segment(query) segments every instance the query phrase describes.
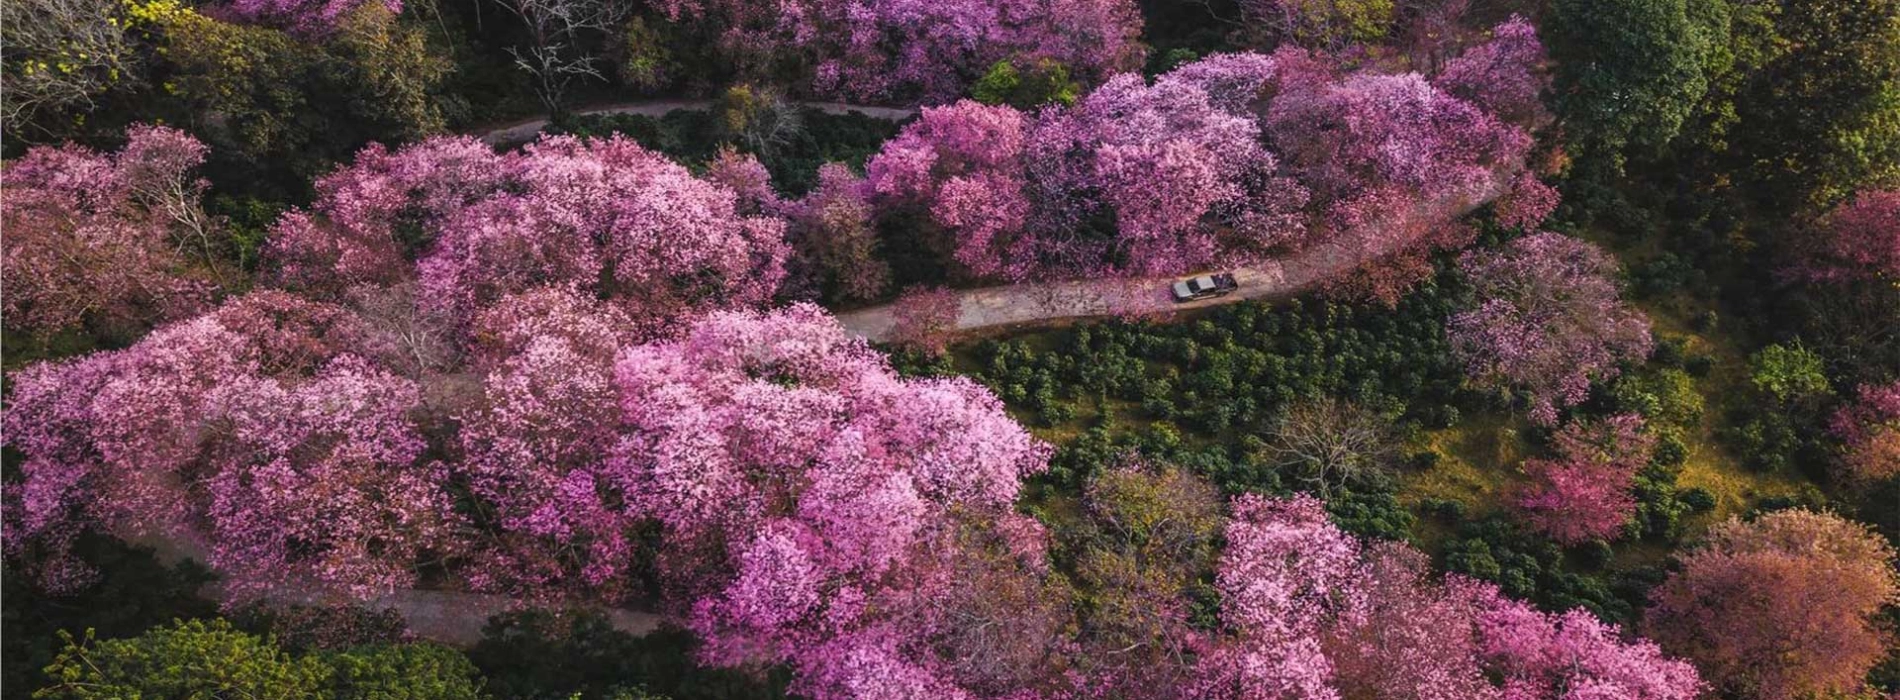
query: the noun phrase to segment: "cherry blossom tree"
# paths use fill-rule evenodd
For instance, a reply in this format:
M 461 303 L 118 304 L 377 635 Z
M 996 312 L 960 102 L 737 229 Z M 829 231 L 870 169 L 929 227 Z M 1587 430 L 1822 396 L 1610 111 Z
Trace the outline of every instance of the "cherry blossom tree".
M 376 6 L 392 15 L 401 13 L 403 6 L 401 0 L 230 0 L 212 8 L 210 14 L 220 19 L 246 24 L 257 24 L 285 29 L 305 38 L 320 39 L 329 36 L 347 22 L 350 15 L 365 7 Z
M 1857 400 L 1836 412 L 1830 423 L 1831 432 L 1843 443 L 1842 467 L 1850 478 L 1869 482 L 1883 480 L 1900 474 L 1900 381 L 1885 385 L 1871 384 L 1859 386 Z
M 940 288 L 913 288 L 900 295 L 891 308 L 893 323 L 890 335 L 896 342 L 935 353 L 943 351 L 950 333 L 956 330 L 963 299 L 956 291 Z
M 978 584 L 1034 598 L 1042 551 L 1040 530 L 1011 511 L 1022 476 L 1042 470 L 1049 451 L 1009 418 L 994 395 L 963 379 L 899 380 L 882 358 L 815 307 L 802 305 L 773 313 L 723 312 L 710 315 L 677 340 L 623 350 L 613 366 L 621 435 L 595 478 L 623 491 L 634 508 L 660 523 L 666 538 L 661 564 L 692 594 L 690 624 L 706 640 L 705 659 L 720 664 L 787 663 L 800 670 L 802 691 L 817 697 L 850 697 L 890 678 L 908 678 L 914 689 L 977 685 L 990 674 L 965 663 L 1017 668 L 1022 662 L 923 651 L 933 647 L 904 640 L 935 639 L 953 650 L 971 642 L 970 633 L 999 634 L 1010 627 L 963 617 L 980 611 L 950 601 L 980 599 L 957 591 Z M 1025 608 L 1011 624 L 1033 619 Z M 1005 607 L 990 612 L 1005 617 L 1015 614 Z M 980 644 L 969 652 L 994 653 Z
M 1433 77 L 1433 82 L 1447 93 L 1476 105 L 1503 121 L 1533 130 L 1551 119 L 1541 99 L 1541 94 L 1549 82 L 1544 72 L 1548 59 L 1545 49 L 1530 22 L 1519 15 L 1514 15 L 1492 30 L 1490 40 L 1471 48 L 1449 61 Z
M 1496 390 L 1521 389 L 1529 396 L 1532 419 L 1545 425 L 1555 424 L 1559 408 L 1584 400 L 1593 382 L 1616 377 L 1619 362 L 1646 358 L 1652 342 L 1646 317 L 1620 300 L 1616 261 L 1593 245 L 1555 233 L 1539 233 L 1512 241 L 1499 252 L 1472 251 L 1459 262 L 1477 295 L 1477 305 L 1452 317 L 1448 330 L 1455 351 L 1461 356 L 1475 385 Z
M 874 102 L 940 103 L 955 99 L 999 60 L 1027 66 L 1046 61 L 1064 66 L 1077 78 L 1091 83 L 1139 67 L 1145 56 L 1140 42 L 1141 15 L 1135 3 L 1124 0 L 1056 0 L 1048 3 L 1019 0 L 951 0 L 926 4 L 893 0 L 799 0 L 769 5 L 732 0 L 658 0 L 652 4 L 668 18 L 697 26 L 712 36 L 726 62 L 761 77 L 780 65 L 808 71 L 817 94 Z
M 1521 172 L 1532 142 L 1527 128 L 1486 110 L 1511 110 L 1510 119 L 1528 121 L 1543 82 L 1541 47 L 1522 22 L 1507 24 L 1444 77 L 1443 84 L 1471 96 L 1463 99 L 1418 74 L 1345 73 L 1328 59 L 1290 48 L 1272 54 L 1222 54 L 1182 66 L 1149 82 L 1133 74 L 1113 77 L 1072 106 L 1048 106 L 1032 115 L 1011 108 L 966 102 L 927 110 L 867 163 L 867 183 L 880 217 L 916 229 L 962 278 L 983 280 L 1173 274 L 1244 264 L 1299 248 L 1325 236 L 1362 235 L 1379 269 L 1342 277 L 1389 280 L 1370 284 L 1392 300 L 1428 269 L 1431 250 L 1468 244 L 1473 230 L 1451 222 L 1466 210 L 1511 190 L 1504 216 L 1514 226 L 1531 227 L 1555 206 L 1554 191 Z
M 1732 520 L 1712 528 L 1703 546 L 1681 558 L 1682 568 L 1651 593 L 1648 632 L 1669 651 L 1691 658 L 1718 688 L 1742 698 L 1780 698 L 1850 692 L 1860 687 L 1869 669 L 1890 649 L 1891 637 L 1873 618 L 1900 595 L 1900 578 L 1894 570 L 1894 548 L 1870 528 L 1827 513 L 1793 510 L 1766 514 L 1751 522 Z
M 345 310 L 266 290 L 235 300 L 209 315 L 165 327 L 128 349 L 32 367 L 14 376 L 14 394 L 4 418 L 8 444 L 25 455 L 17 501 L 8 503 L 15 535 L 63 543 L 87 528 L 125 536 L 154 532 L 205 546 L 211 566 L 225 572 L 232 592 L 248 598 L 292 581 L 359 598 L 415 583 L 415 564 L 455 548 L 456 517 L 442 488 L 447 470 L 423 459 L 425 442 L 407 414 L 417 401 L 417 385 L 350 351 L 360 345 L 360 328 Z
M 805 197 L 788 207 L 788 236 L 793 247 L 789 276 L 792 281 L 827 299 L 868 300 L 878 298 L 890 286 L 892 274 L 889 264 L 878 255 L 874 213 L 865 181 L 840 163 L 828 163 L 819 169 L 817 186 Z
M 1554 615 L 1502 597 L 1494 586 L 1452 575 L 1442 582 L 1429 581 L 1424 556 L 1400 543 L 1363 544 L 1327 521 L 1322 502 L 1306 496 L 1274 501 L 1250 494 L 1236 498 L 1216 581 L 1222 595 L 1221 618 L 1230 633 L 1198 662 L 1190 696 L 1203 698 L 1356 697 L 1362 692 L 1380 696 L 1483 698 L 1600 697 L 1689 700 L 1704 689 L 1693 667 L 1664 656 L 1653 643 L 1623 641 L 1619 630 L 1580 610 Z
M 1636 502 L 1631 490 L 1636 475 L 1650 460 L 1656 438 L 1644 431 L 1644 420 L 1635 414 L 1623 414 L 1596 421 L 1571 422 L 1553 436 L 1554 459 L 1532 459 L 1523 465 L 1532 480 L 1517 497 L 1516 504 L 1532 527 L 1562 544 L 1577 544 L 1594 539 L 1615 539 L 1635 511 Z
M 423 301 L 464 327 L 486 308 L 506 296 L 550 287 L 607 298 L 641 328 L 655 332 L 693 310 L 747 307 L 771 298 L 783 276 L 787 248 L 781 219 L 741 214 L 735 192 L 692 176 L 683 168 L 621 137 L 583 141 L 567 137 L 548 138 L 517 151 L 499 155 L 472 138 L 435 138 L 393 153 L 372 145 L 355 162 L 318 182 L 319 198 L 310 211 L 288 214 L 275 226 L 270 252 L 284 286 L 330 297 L 352 287 L 414 278 Z
M 1821 259 L 1810 264 L 1816 274 L 1824 278 L 1900 280 L 1900 190 L 1873 190 L 1862 192 L 1827 216 L 1821 224 Z
M 211 243 L 217 223 L 199 207 L 205 183 L 191 172 L 205 160 L 206 146 L 181 131 L 164 127 L 134 126 L 127 133 L 127 146 L 115 153 L 102 153 L 79 146 L 37 147 L 1 168 L 0 224 L 6 231 L 0 254 L 7 285 L 2 308 L 8 326 L 40 335 L 75 328 L 90 320 L 109 325 L 139 326 L 192 313 L 209 300 L 222 285 Z

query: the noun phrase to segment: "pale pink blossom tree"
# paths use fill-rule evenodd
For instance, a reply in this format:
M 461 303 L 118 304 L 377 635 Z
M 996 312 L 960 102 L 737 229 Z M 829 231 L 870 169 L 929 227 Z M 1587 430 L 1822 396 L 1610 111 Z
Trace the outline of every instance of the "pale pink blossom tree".
M 417 398 L 417 385 L 350 351 L 361 344 L 361 329 L 344 309 L 267 291 L 240 298 L 211 314 L 162 328 L 131 348 L 31 368 L 14 376 L 14 394 L 4 418 L 8 444 L 25 454 L 17 500 L 9 503 L 15 537 L 65 542 L 87 528 L 124 536 L 152 533 L 201 544 L 239 597 L 258 595 L 291 583 L 359 598 L 414 584 L 416 563 L 455 549 L 456 517 L 442 488 L 447 471 L 423 458 L 425 442 L 408 415 Z
M 1647 465 L 1655 445 L 1655 437 L 1645 431 L 1642 417 L 1625 413 L 1597 421 L 1567 423 L 1553 438 L 1554 459 L 1531 459 L 1523 466 L 1532 481 L 1517 495 L 1516 505 L 1533 528 L 1563 544 L 1577 544 L 1594 539 L 1614 540 L 1635 511 L 1636 502 L 1631 490 L 1636 474 Z
M 1900 475 L 1900 382 L 1885 384 L 1867 384 L 1859 387 L 1856 400 L 1838 410 L 1830 421 L 1831 432 L 1842 442 L 1843 450 L 1841 461 L 1844 473 L 1854 480 L 1873 482 Z
M 1647 358 L 1652 343 L 1647 318 L 1621 300 L 1615 260 L 1593 245 L 1555 233 L 1539 233 L 1512 241 L 1499 252 L 1475 251 L 1466 254 L 1459 263 L 1477 294 L 1476 306 L 1452 317 L 1448 330 L 1455 351 L 1464 361 L 1474 384 L 1492 390 L 1521 389 L 1529 396 L 1531 418 L 1547 426 L 1556 423 L 1559 409 L 1583 401 L 1593 382 L 1616 377 L 1619 363 Z
M 742 214 L 740 197 L 731 190 L 694 177 L 682 167 L 621 137 L 585 141 L 553 136 L 514 152 L 498 154 L 472 138 L 435 138 L 393 153 L 376 145 L 364 150 L 354 163 L 319 181 L 314 210 L 286 215 L 275 228 L 269 253 L 285 286 L 328 297 L 355 286 L 415 279 L 421 300 L 463 327 L 483 310 L 508 295 L 552 287 L 606 298 L 646 332 L 657 332 L 698 310 L 750 307 L 773 297 L 783 276 L 787 248 L 781 219 Z
M 142 326 L 196 312 L 220 290 L 220 271 L 211 246 L 216 224 L 199 206 L 206 183 L 192 173 L 205 159 L 207 148 L 186 133 L 166 127 L 134 126 L 127 133 L 127 146 L 115 153 L 102 153 L 76 145 L 36 147 L 0 168 L 0 226 L 6 230 L 0 245 L 0 267 L 8 287 L 0 306 L 8 327 L 41 335 L 79 327 L 88 321 L 121 326 Z
M 1871 190 L 1859 193 L 1825 217 L 1820 226 L 1820 256 L 1808 265 L 1817 276 L 1835 279 L 1900 279 L 1900 190 Z
M 1501 699 L 1568 697 L 1691 700 L 1704 689 L 1693 667 L 1663 655 L 1653 643 L 1623 641 L 1619 630 L 1580 610 L 1554 615 L 1503 597 L 1494 586 L 1453 575 L 1438 583 L 1428 579 L 1424 556 L 1400 543 L 1362 544 L 1327 521 L 1323 504 L 1307 496 L 1273 501 L 1249 494 L 1236 499 L 1216 582 L 1222 596 L 1221 617 L 1229 632 L 1196 665 L 1197 677 L 1185 695 L 1200 698 L 1344 698 L 1362 694 L 1436 698 Z

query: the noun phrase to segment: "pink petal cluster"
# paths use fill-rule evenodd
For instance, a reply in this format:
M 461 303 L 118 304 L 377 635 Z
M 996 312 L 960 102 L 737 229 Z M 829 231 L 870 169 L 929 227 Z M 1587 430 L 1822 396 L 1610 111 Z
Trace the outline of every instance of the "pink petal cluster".
M 244 24 L 252 24 L 280 28 L 310 39 L 320 39 L 328 36 L 349 20 L 351 14 L 364 7 L 379 6 L 392 15 L 399 14 L 404 6 L 401 0 L 231 0 L 211 8 L 211 14 L 221 19 Z
M 741 199 L 731 190 L 692 176 L 686 169 L 621 137 L 586 141 L 552 136 L 513 153 L 499 154 L 470 137 L 431 139 L 393 153 L 374 145 L 350 165 L 318 181 L 319 198 L 310 211 L 286 215 L 274 229 L 269 255 L 284 286 L 328 297 L 358 285 L 379 285 L 414 277 L 423 302 L 463 327 L 488 306 L 509 295 L 550 288 L 606 298 L 643 329 L 655 332 L 680 321 L 687 310 L 748 307 L 770 298 L 780 285 L 788 252 L 780 219 L 741 213 Z
M 1506 122 L 1532 128 L 1548 121 L 1550 116 L 1543 106 L 1541 94 L 1549 79 L 1542 74 L 1549 60 L 1533 25 L 1522 16 L 1514 15 L 1493 29 L 1490 40 L 1472 48 L 1447 62 L 1432 81 L 1448 93 L 1477 105 Z
M 7 283 L 0 310 L 8 327 L 38 334 L 74 329 L 88 320 L 109 324 L 139 326 L 196 312 L 217 289 L 181 250 L 187 232 L 180 228 L 179 216 L 196 210 L 205 184 L 192 173 L 206 158 L 206 146 L 177 129 L 139 125 L 128 130 L 126 147 L 115 153 L 102 153 L 80 146 L 36 147 L 0 168 L 0 229 L 0 271 Z
M 77 529 L 96 528 L 123 535 L 156 533 L 207 547 L 210 564 L 229 573 L 229 585 L 238 594 L 259 594 L 285 582 L 316 583 L 340 594 L 360 596 L 415 584 L 414 564 L 449 544 L 456 519 L 444 490 L 447 470 L 422 458 L 426 443 L 408 414 L 418 400 L 416 383 L 377 368 L 371 359 L 350 353 L 360 342 L 360 328 L 345 310 L 273 292 L 259 292 L 235 301 L 209 315 L 163 328 L 128 349 L 91 355 L 71 362 L 38 365 L 15 375 L 15 395 L 4 416 L 8 444 L 25 453 L 16 534 L 67 541 Z
M 1872 190 L 1859 193 L 1827 216 L 1821 223 L 1820 259 L 1810 263 L 1814 273 L 1822 278 L 1900 280 L 1900 190 Z
M 775 66 L 788 65 L 809 73 L 816 93 L 860 101 L 930 103 L 953 100 L 994 64 L 1005 59 L 1022 66 L 1048 61 L 1064 66 L 1077 78 L 1090 82 L 1139 67 L 1146 55 L 1139 39 L 1143 20 L 1136 4 L 1127 0 L 797 0 L 760 4 L 741 0 L 659 0 L 654 3 L 664 15 L 712 34 L 726 62 L 763 76 Z
M 1396 254 L 1459 244 L 1463 237 L 1439 235 L 1450 215 L 1496 196 L 1504 178 L 1522 169 L 1532 144 L 1528 129 L 1487 109 L 1529 109 L 1497 95 L 1466 90 L 1467 100 L 1416 74 L 1342 73 L 1324 60 L 1294 48 L 1271 54 L 1222 54 L 1187 64 L 1149 82 L 1136 75 L 1115 75 L 1072 107 L 1048 106 L 1034 114 L 968 102 L 928 109 L 867 163 L 867 181 L 881 216 L 926 220 L 925 239 L 964 278 L 1019 281 L 1033 278 L 1171 274 L 1250 263 L 1328 235 L 1363 232 L 1378 249 Z M 1521 22 L 1500 26 L 1497 41 L 1482 45 L 1444 81 L 1455 88 L 1468 80 L 1541 85 L 1542 48 Z M 1518 179 L 1509 216 L 1520 226 L 1539 220 L 1554 206 L 1553 191 L 1527 176 Z
M 1247 494 L 1236 500 L 1217 580 L 1222 596 L 1222 621 L 1232 632 L 1199 660 L 1192 698 L 1330 698 L 1386 696 L 1456 699 L 1608 698 L 1689 700 L 1704 689 L 1691 665 L 1665 657 L 1653 643 L 1623 641 L 1620 631 L 1580 610 L 1554 615 L 1502 597 L 1494 586 L 1451 575 L 1443 583 L 1430 580 L 1425 556 L 1398 543 L 1363 544 L 1328 522 L 1321 502 L 1306 496 L 1274 501 Z
M 1636 414 L 1623 414 L 1596 421 L 1571 422 L 1558 431 L 1553 440 L 1556 459 L 1531 459 L 1523 465 L 1532 482 L 1518 495 L 1516 504 L 1532 527 L 1562 544 L 1576 544 L 1595 539 L 1614 540 L 1634 513 L 1636 502 L 1631 490 L 1636 474 L 1648 463 L 1655 445 L 1654 436 L 1644 432 L 1644 420 Z
M 1867 384 L 1859 387 L 1856 400 L 1844 406 L 1835 413 L 1830 422 L 1831 433 L 1843 443 L 1842 465 L 1851 477 L 1869 482 L 1879 481 L 1900 474 L 1900 381 L 1887 384 Z
M 1475 384 L 1495 390 L 1521 389 L 1530 397 L 1531 418 L 1544 425 L 1556 424 L 1559 409 L 1585 400 L 1593 382 L 1617 377 L 1619 362 L 1645 359 L 1653 345 L 1646 316 L 1621 301 L 1615 260 L 1592 244 L 1555 233 L 1537 233 L 1513 241 L 1497 252 L 1473 251 L 1461 258 L 1460 265 L 1476 292 L 1479 305 L 1456 315 L 1449 321 L 1449 338 Z

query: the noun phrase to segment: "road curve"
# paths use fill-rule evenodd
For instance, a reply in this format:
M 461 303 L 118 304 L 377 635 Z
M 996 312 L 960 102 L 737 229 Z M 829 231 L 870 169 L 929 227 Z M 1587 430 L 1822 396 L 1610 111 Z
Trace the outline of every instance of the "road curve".
M 658 118 L 677 110 L 702 111 L 713 109 L 714 101 L 706 99 L 656 99 L 624 102 L 576 110 L 576 116 L 639 115 Z M 827 114 L 840 115 L 859 113 L 869 117 L 892 121 L 901 121 L 918 114 L 915 108 L 875 106 L 823 101 L 800 101 L 795 104 Z M 530 118 L 479 131 L 479 139 L 491 145 L 519 144 L 529 141 L 549 125 L 548 118 Z
M 1228 296 L 1182 304 L 1173 303 L 1167 288 L 1176 277 L 1070 281 L 957 290 L 961 307 L 953 334 L 1119 314 L 1164 314 L 1255 299 L 1289 297 L 1391 252 L 1376 225 L 1338 233 L 1291 256 L 1234 269 L 1239 289 Z M 488 618 L 532 604 L 495 594 L 417 589 L 394 591 L 367 601 L 351 601 L 365 610 L 398 612 L 416 637 L 452 645 L 469 646 L 481 641 Z M 1421 203 L 1403 216 L 1412 221 L 1449 221 L 1500 195 L 1514 173 L 1502 172 L 1477 196 Z M 890 304 L 841 313 L 837 316 L 847 331 L 873 341 L 890 340 L 893 322 Z M 628 103 L 584 110 L 580 114 L 632 114 L 661 115 L 677 109 L 706 109 L 710 101 L 675 100 Z M 638 636 L 653 632 L 667 620 L 659 614 L 620 608 L 600 608 L 615 629 Z M 149 536 L 130 539 L 135 544 L 154 547 L 162 560 L 207 559 L 201 546 L 181 539 Z M 480 137 L 490 143 L 524 142 L 547 125 L 545 118 L 494 128 Z M 829 113 L 861 112 L 877 118 L 902 119 L 914 114 L 913 110 L 826 103 L 803 103 Z M 300 590 L 281 590 L 265 597 L 272 602 L 297 604 L 332 604 L 338 599 Z M 214 583 L 201 593 L 220 602 L 231 599 L 227 591 Z
M 484 638 L 484 627 L 492 616 L 533 607 L 531 603 L 501 595 L 471 592 L 416 589 L 397 590 L 366 600 L 321 594 L 311 590 L 281 588 L 244 602 L 315 606 L 352 605 L 369 612 L 393 611 L 401 616 L 408 630 L 418 638 L 459 647 L 473 646 Z M 202 563 L 209 560 L 201 544 L 182 538 L 149 533 L 126 539 L 136 546 L 151 547 L 159 559 L 169 565 L 175 565 L 186 558 Z M 655 613 L 614 607 L 594 606 L 616 630 L 637 636 L 648 634 L 660 628 L 667 619 Z M 221 604 L 236 602 L 230 591 L 214 581 L 201 589 L 198 595 Z
M 1392 253 L 1392 241 L 1377 234 L 1391 226 L 1424 221 L 1453 221 L 1502 194 L 1515 172 L 1501 171 L 1474 197 L 1449 198 L 1418 204 L 1396 221 L 1388 221 L 1339 232 L 1292 255 L 1233 269 L 1239 289 L 1226 296 L 1186 303 L 1174 303 L 1169 290 L 1171 283 L 1186 276 L 1067 281 L 955 290 L 960 302 L 957 323 L 947 333 L 955 335 L 1060 321 L 1120 315 L 1163 316 L 1180 311 L 1234 303 L 1251 299 L 1284 299 L 1306 291 L 1371 261 Z M 840 322 L 848 332 L 874 342 L 894 340 L 892 304 L 837 313 Z

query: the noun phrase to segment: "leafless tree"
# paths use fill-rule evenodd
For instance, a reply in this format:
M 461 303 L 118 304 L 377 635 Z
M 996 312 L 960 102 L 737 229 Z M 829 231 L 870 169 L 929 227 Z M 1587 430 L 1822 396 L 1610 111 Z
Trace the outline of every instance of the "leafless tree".
M 367 331 L 369 345 L 393 361 L 406 365 L 404 373 L 414 379 L 450 367 L 455 357 L 449 320 L 419 301 L 415 283 L 403 283 L 388 287 L 365 285 L 350 289 L 348 295 Z
M 806 131 L 802 107 L 789 99 L 783 90 L 774 86 L 739 85 L 729 89 L 722 95 L 718 108 L 728 136 L 746 152 L 765 157 L 790 144 Z
M 1330 497 L 1333 487 L 1381 479 L 1388 477 L 1399 453 L 1398 442 L 1390 424 L 1383 416 L 1357 405 L 1330 398 L 1296 404 L 1285 410 L 1274 423 L 1264 456 L 1267 462 L 1295 478 L 1313 486 L 1321 497 Z
M 123 5 L 117 0 L 8 0 L 0 3 L 0 51 L 4 51 L 4 89 L 0 89 L 0 119 L 8 131 L 16 133 L 35 124 L 35 120 L 50 113 L 94 108 L 96 99 L 114 85 L 134 79 L 135 58 L 127 39 Z
M 518 68 L 531 75 L 536 92 L 553 118 L 565 116 L 565 95 L 575 80 L 590 79 L 604 80 L 599 56 L 587 53 L 581 43 L 589 34 L 610 32 L 624 20 L 631 4 L 607 0 L 496 0 L 522 19 L 529 33 L 530 41 L 528 46 L 509 48 Z

